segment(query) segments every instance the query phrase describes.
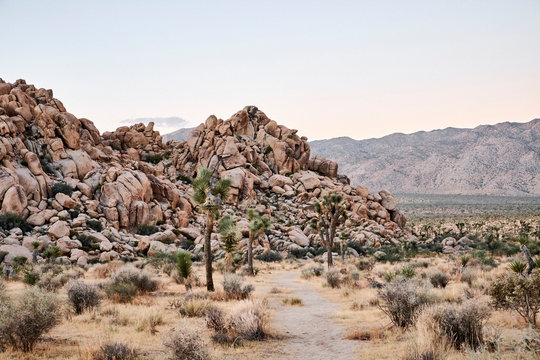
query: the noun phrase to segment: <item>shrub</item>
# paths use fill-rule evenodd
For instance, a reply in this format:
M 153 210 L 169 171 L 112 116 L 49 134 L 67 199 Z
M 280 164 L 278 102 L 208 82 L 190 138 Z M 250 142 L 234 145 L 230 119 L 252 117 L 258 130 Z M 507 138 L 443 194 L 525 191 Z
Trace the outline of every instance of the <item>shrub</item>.
M 136 233 L 140 235 L 151 235 L 158 232 L 160 230 L 155 226 L 146 224 L 142 224 L 138 226 L 136 230 Z
M 191 255 L 188 251 L 181 250 L 176 253 L 176 266 L 178 274 L 181 279 L 186 279 L 190 276 L 191 272 L 192 263 L 191 259 Z
M 267 251 L 269 252 L 265 252 L 256 256 L 256 259 L 266 262 L 278 262 L 282 260 L 282 256 L 277 252 L 273 251 Z
M 474 281 L 476 280 L 477 276 L 474 272 L 466 269 L 466 270 L 462 272 L 460 280 L 461 282 L 465 282 L 470 286 L 468 287 L 472 287 Z
M 224 277 L 223 286 L 225 294 L 227 299 L 241 300 L 249 297 L 254 288 L 251 284 L 243 285 L 243 280 L 240 276 L 233 274 L 226 274 Z
M 134 285 L 137 290 L 141 293 L 145 293 L 152 292 L 157 290 L 159 284 L 157 280 L 153 279 L 151 274 L 147 271 L 141 270 L 131 267 L 123 267 L 118 270 L 112 275 L 111 280 L 112 284 L 130 284 Z
M 408 265 L 401 268 L 398 273 L 404 277 L 408 279 L 412 278 L 416 275 L 416 271 L 415 270 L 412 266 Z
M 0 251 L 0 263 L 2 263 L 5 258 L 9 253 L 6 251 Z
M 531 325 L 536 328 L 536 323 L 537 315 L 540 310 L 540 269 L 535 268 L 529 276 L 513 273 L 508 274 L 495 280 L 488 289 L 488 293 L 491 297 L 496 308 L 511 309 L 515 311 Z
M 47 332 L 60 322 L 60 305 L 56 297 L 52 294 L 35 289 L 26 292 L 13 303 L 8 299 L 1 299 L 0 310 L 0 346 L 5 345 L 11 346 L 15 350 L 21 350 L 25 352 L 31 352 L 35 344 L 43 334 Z
M 300 298 L 293 297 L 291 298 L 286 298 L 282 299 L 282 303 L 285 305 L 289 305 L 293 306 L 297 305 L 300 306 L 304 304 Z
M 439 270 L 434 270 L 429 273 L 429 279 L 432 285 L 437 288 L 445 288 L 447 285 L 449 281 L 447 274 L 443 271 Z
M 101 346 L 100 350 L 94 353 L 93 360 L 134 360 L 138 358 L 137 351 L 129 346 L 118 342 L 113 343 L 108 343 Z
M 365 270 L 370 271 L 373 269 L 375 261 L 371 258 L 360 258 L 355 264 L 358 270 L 363 271 Z
M 229 319 L 229 331 L 236 336 L 249 340 L 263 340 L 267 335 L 267 331 L 266 327 L 268 319 L 268 311 L 266 306 L 263 302 L 257 301 L 245 301 L 237 305 L 232 312 Z
M 32 271 L 25 271 L 23 281 L 25 284 L 32 285 L 32 286 L 36 284 L 39 281 L 40 277 L 39 273 Z
M 108 297 L 112 299 L 116 302 L 125 303 L 130 303 L 137 294 L 137 289 L 135 285 L 131 283 L 119 283 L 117 284 L 111 284 L 106 287 L 105 291 Z
M 75 281 L 68 284 L 67 291 L 68 299 L 74 309 L 76 314 L 80 314 L 88 309 L 92 309 L 98 306 L 101 299 L 98 291 L 96 287 L 79 281 Z
M 59 276 L 61 275 L 56 276 L 47 273 L 42 275 L 36 285 L 39 288 L 46 291 L 55 292 L 59 289 L 64 285 L 68 278 L 64 276 Z
M 339 270 L 338 270 L 334 268 L 329 270 L 326 275 L 326 279 L 328 284 L 331 288 L 339 288 L 341 284 L 341 276 Z
M 316 276 L 318 277 L 322 275 L 324 271 L 324 267 L 320 265 L 318 266 L 312 266 L 306 269 L 302 270 L 301 277 L 305 279 L 308 279 L 314 276 Z
M 208 300 L 204 299 L 191 298 L 186 300 L 181 303 L 179 310 L 180 314 L 184 316 L 191 317 L 201 317 L 205 316 L 210 307 L 210 303 Z
M 55 245 L 51 246 L 48 246 L 43 253 L 43 255 L 47 258 L 55 258 L 60 256 L 61 255 L 61 251 L 59 247 Z
M 54 198 L 56 194 L 61 193 L 66 194 L 64 195 L 70 196 L 73 194 L 73 190 L 74 190 L 71 186 L 66 183 L 62 182 L 59 182 L 54 184 L 51 188 L 51 193 L 53 198 Z
M 95 231 L 100 232 L 101 232 L 103 228 L 102 223 L 98 220 L 92 219 L 90 219 L 86 221 L 86 227 Z
M 475 300 L 470 300 L 461 304 L 447 304 L 436 307 L 429 310 L 423 315 L 425 327 L 430 331 L 435 341 L 440 343 L 444 341 L 450 344 L 457 349 L 467 346 L 475 350 L 484 344 L 483 326 L 490 314 L 488 307 L 479 303 Z
M 205 360 L 210 359 L 210 356 L 199 332 L 190 329 L 186 326 L 181 330 L 172 329 L 167 336 L 167 340 L 164 341 L 164 345 L 172 351 L 172 359 L 177 360 Z
M 24 218 L 14 213 L 8 212 L 7 213 L 0 215 L 0 230 L 10 230 L 16 228 L 20 228 L 23 232 L 27 232 L 31 230 L 32 226 L 26 222 Z
M 82 246 L 81 249 L 87 252 L 91 250 L 92 250 L 92 242 L 93 244 L 91 237 L 85 234 L 79 234 L 78 236 L 77 234 L 77 239 L 81 242 Z
M 225 332 L 227 328 L 227 324 L 222 310 L 216 307 L 210 307 L 206 313 L 206 324 L 208 328 L 216 332 L 221 333 Z
M 380 300 L 379 307 L 390 319 L 395 326 L 402 328 L 406 328 L 413 324 L 421 310 L 429 301 L 425 293 L 420 291 L 417 286 L 409 281 L 398 281 L 388 283 L 379 291 L 378 296 Z

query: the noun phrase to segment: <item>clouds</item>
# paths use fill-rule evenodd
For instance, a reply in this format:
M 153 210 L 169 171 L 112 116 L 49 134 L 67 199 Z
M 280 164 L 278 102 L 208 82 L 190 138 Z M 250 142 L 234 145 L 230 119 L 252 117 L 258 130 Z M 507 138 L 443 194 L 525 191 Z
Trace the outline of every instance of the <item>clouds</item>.
M 173 116 L 174 117 L 154 117 L 140 118 L 128 119 L 120 121 L 119 126 L 127 126 L 135 124 L 140 123 L 148 124 L 150 122 L 154 122 L 154 129 L 158 131 L 162 134 L 166 134 L 182 128 L 190 127 L 190 123 L 186 120 L 182 118 Z

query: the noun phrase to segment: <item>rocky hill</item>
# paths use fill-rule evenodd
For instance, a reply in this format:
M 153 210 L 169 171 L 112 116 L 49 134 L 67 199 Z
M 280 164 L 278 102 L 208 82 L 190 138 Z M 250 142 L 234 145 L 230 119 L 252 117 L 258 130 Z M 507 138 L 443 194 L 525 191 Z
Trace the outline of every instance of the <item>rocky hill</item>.
M 193 128 L 182 128 L 167 134 L 163 135 L 163 141 L 167 142 L 167 141 L 171 140 L 176 141 L 184 141 L 188 138 L 190 133 L 195 129 Z
M 353 184 L 361 184 L 373 190 L 384 188 L 396 193 L 524 195 L 540 195 L 540 118 L 526 123 L 503 123 L 480 126 L 473 129 L 460 129 L 454 128 L 409 134 L 393 134 L 378 139 L 356 140 L 346 137 L 310 142 L 312 153 L 334 159 L 339 164 L 340 170 L 350 178 Z
M 182 246 L 199 255 L 202 249 L 204 218 L 193 201 L 190 180 L 200 167 L 208 167 L 214 174 L 231 178 L 233 190 L 226 202 L 226 212 L 233 215 L 245 238 L 239 244 L 244 247 L 248 233 L 245 209 L 253 207 L 272 220 L 272 227 L 256 246 L 255 252 L 260 253 L 272 249 L 283 253 L 300 248 L 313 249 L 319 242 L 308 224 L 314 215 L 313 204 L 326 194 L 335 192 L 343 194 L 348 203 L 349 218 L 345 229 L 353 241 L 366 246 L 379 246 L 387 242 L 398 243 L 417 239 L 405 225 L 405 218 L 397 208 L 395 198 L 386 191 L 370 194 L 363 186 L 351 187 L 347 177 L 338 175 L 336 163 L 320 157 L 310 157 L 310 147 L 306 138 L 298 135 L 296 131 L 277 124 L 254 106 L 245 107 L 226 121 L 212 116 L 190 133 L 187 141 L 163 143 L 162 138 L 153 128 L 153 123 L 120 127 L 115 131 L 101 134 L 90 120 L 77 117 L 67 111 L 51 90 L 39 89 L 21 79 L 12 84 L 0 81 L 0 214 L 15 213 L 30 225 L 14 227 L 0 220 L 0 252 L 7 254 L 2 261 L 9 263 L 14 256 L 24 256 L 30 259 L 36 243 L 40 260 L 46 247 L 59 246 L 62 261 L 83 265 L 88 261 L 106 261 L 118 258 L 126 259 L 155 254 L 159 251 L 172 252 Z M 212 249 L 216 257 L 223 256 L 219 234 L 213 234 Z M 139 230 L 141 225 L 155 226 L 153 235 L 143 235 Z

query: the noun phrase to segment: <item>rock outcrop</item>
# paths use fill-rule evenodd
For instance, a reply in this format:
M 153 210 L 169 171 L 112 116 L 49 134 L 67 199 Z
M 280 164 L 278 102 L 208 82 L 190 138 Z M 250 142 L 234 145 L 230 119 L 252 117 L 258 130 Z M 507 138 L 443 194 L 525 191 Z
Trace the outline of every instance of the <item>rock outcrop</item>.
M 208 167 L 218 176 L 231 178 L 232 186 L 225 210 L 236 220 L 244 237 L 249 234 L 245 211 L 250 206 L 272 219 L 272 229 L 258 239 L 255 248 L 256 254 L 271 249 L 282 251 L 317 246 L 318 240 L 308 224 L 314 216 L 314 203 L 330 193 L 342 193 L 348 204 L 349 218 L 345 227 L 352 241 L 371 246 L 415 240 L 414 235 L 405 226 L 405 217 L 399 211 L 394 197 L 387 191 L 370 194 L 367 188 L 350 186 L 347 177 L 338 174 L 336 162 L 319 157 L 310 158 L 310 147 L 306 138 L 298 135 L 297 131 L 278 124 L 254 106 L 247 106 L 225 121 L 212 116 L 192 131 L 186 141 L 164 143 L 152 123 L 127 126 L 101 135 L 91 121 L 68 113 L 61 102 L 54 98 L 52 90 L 38 89 L 21 79 L 10 85 L 0 79 L 0 214 L 14 213 L 23 217 L 33 229 L 24 233 L 22 229 L 0 229 L 0 248 L 10 253 L 6 261 L 18 255 L 29 257 L 33 244 L 39 243 L 38 251 L 54 244 L 60 248 L 63 260 L 82 265 L 90 259 L 101 261 L 155 254 L 160 251 L 175 251 L 186 244 L 196 255 L 202 248 L 204 218 L 191 199 L 193 193 L 188 179 L 195 176 L 199 168 Z M 139 225 L 156 226 L 152 235 L 137 235 Z M 220 256 L 220 235 L 213 234 L 212 249 Z M 245 239 L 239 242 L 244 247 Z

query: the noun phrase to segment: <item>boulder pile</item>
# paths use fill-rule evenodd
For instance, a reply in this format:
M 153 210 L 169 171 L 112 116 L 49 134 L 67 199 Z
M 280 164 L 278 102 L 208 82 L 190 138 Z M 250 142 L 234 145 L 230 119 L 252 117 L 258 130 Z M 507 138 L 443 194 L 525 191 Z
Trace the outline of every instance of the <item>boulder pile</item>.
M 194 130 L 186 141 L 164 143 L 152 123 L 121 127 L 114 131 L 101 134 L 90 120 L 77 117 L 67 111 L 59 100 L 54 98 L 52 90 L 38 89 L 21 79 L 12 84 L 0 80 L 0 214 L 13 213 L 25 219 L 31 229 L 0 229 L 0 251 L 8 253 L 3 262 L 9 262 L 13 256 L 31 257 L 37 243 L 39 252 L 53 245 L 60 247 L 62 260 L 82 265 L 91 259 L 106 261 L 120 257 L 125 259 L 155 254 L 160 251 L 174 251 L 187 244 L 193 252 L 199 253 L 202 248 L 204 218 L 193 202 L 189 178 L 194 177 L 201 166 L 211 169 L 216 176 L 232 178 L 232 188 L 225 209 L 234 218 L 246 239 L 249 231 L 245 211 L 249 206 L 272 218 L 273 227 L 256 244 L 255 253 L 271 250 L 288 251 L 297 248 L 316 247 L 319 241 L 308 225 L 314 214 L 313 205 L 325 195 L 336 192 L 341 193 L 347 202 L 350 215 L 345 228 L 351 240 L 367 246 L 380 246 L 388 242 L 397 244 L 415 239 L 393 197 L 387 190 L 372 194 L 364 187 L 351 187 L 347 178 L 339 174 L 336 162 L 319 157 L 310 158 L 310 148 L 306 138 L 298 135 L 297 131 L 278 124 L 254 106 L 247 106 L 225 121 L 212 116 Z M 212 246 L 217 256 L 221 255 L 219 235 L 213 234 Z M 152 228 L 150 234 L 139 229 L 142 224 Z

